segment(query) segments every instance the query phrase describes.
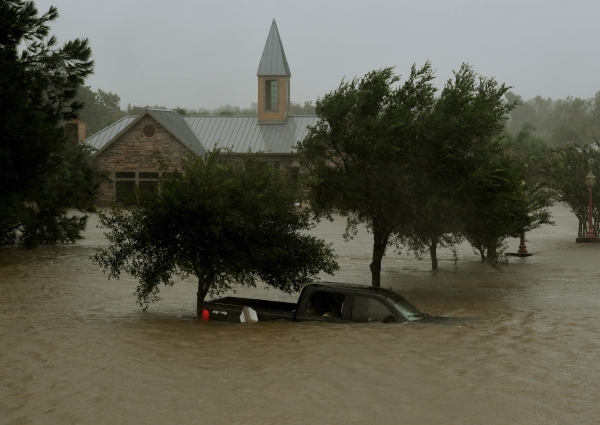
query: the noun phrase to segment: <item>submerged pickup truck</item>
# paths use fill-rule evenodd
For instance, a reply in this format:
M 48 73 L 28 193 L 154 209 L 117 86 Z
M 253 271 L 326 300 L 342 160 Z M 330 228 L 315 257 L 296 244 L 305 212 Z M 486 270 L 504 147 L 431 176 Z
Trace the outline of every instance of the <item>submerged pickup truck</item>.
M 292 303 L 233 297 L 227 297 L 205 302 L 201 315 L 203 320 L 212 320 L 232 322 L 266 321 L 283 319 L 293 321 L 346 322 L 382 322 L 386 323 L 401 322 L 416 322 L 425 321 L 429 316 L 419 310 L 400 295 L 388 289 L 349 284 L 329 283 L 322 283 L 304 286 L 297 303 Z

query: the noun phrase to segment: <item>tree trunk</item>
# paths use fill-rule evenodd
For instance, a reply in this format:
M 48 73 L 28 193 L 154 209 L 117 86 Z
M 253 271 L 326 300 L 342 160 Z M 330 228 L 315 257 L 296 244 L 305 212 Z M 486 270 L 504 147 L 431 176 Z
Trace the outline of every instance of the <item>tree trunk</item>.
M 373 248 L 372 261 L 370 265 L 372 276 L 372 286 L 380 287 L 381 271 L 381 265 L 382 259 L 385 253 L 389 237 L 389 232 L 386 232 L 377 227 L 373 226 L 373 233 L 374 241 Z
M 488 261 L 493 261 L 497 259 L 497 246 L 495 243 L 491 242 L 487 245 L 487 257 Z
M 432 265 L 432 270 L 437 270 L 438 266 L 437 251 L 437 237 L 433 237 L 431 241 L 430 249 L 430 253 Z
M 201 318 L 204 301 L 212 282 L 211 280 L 205 277 L 198 278 L 197 306 L 197 316 Z

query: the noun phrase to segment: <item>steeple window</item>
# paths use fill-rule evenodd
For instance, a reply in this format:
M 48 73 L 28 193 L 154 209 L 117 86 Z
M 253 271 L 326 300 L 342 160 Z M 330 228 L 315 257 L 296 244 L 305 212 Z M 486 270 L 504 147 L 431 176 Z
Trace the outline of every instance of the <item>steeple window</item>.
M 278 109 L 278 80 L 266 80 L 266 110 L 275 111 Z

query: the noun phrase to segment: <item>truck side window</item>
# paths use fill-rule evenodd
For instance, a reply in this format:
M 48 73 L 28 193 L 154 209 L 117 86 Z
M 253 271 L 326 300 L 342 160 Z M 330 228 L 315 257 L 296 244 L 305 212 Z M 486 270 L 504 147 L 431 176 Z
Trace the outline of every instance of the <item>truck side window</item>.
M 320 291 L 315 291 L 310 297 L 307 303 L 306 312 L 308 316 L 319 316 L 341 318 L 344 301 L 344 294 Z
M 351 320 L 361 322 L 382 322 L 388 315 L 392 314 L 390 310 L 384 304 L 377 300 L 369 297 L 361 296 L 355 296 L 352 307 Z

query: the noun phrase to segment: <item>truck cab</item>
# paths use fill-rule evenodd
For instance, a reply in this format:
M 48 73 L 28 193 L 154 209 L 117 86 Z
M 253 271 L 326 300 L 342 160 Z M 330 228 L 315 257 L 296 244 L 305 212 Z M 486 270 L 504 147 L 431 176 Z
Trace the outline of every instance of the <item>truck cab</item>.
M 296 321 L 349 322 L 409 322 L 420 321 L 427 316 L 422 313 L 400 295 L 390 290 L 376 287 L 334 283 L 311 284 L 304 288 L 299 299 L 295 317 Z

